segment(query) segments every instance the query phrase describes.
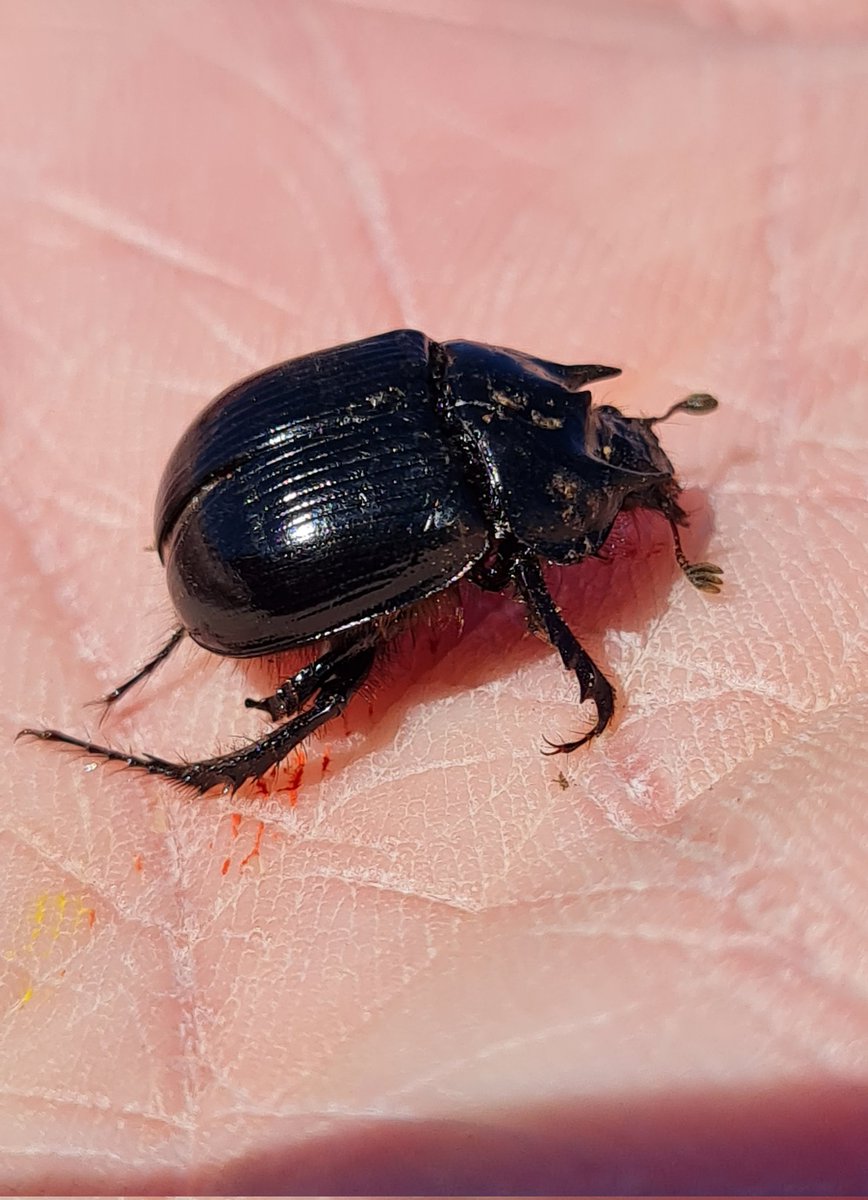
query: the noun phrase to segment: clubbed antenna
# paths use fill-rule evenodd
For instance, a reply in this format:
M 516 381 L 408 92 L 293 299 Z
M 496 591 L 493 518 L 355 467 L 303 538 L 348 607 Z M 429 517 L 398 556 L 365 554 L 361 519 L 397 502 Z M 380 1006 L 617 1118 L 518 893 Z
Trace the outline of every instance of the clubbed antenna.
M 701 414 L 710 412 L 718 408 L 718 402 L 715 397 L 705 393 L 693 393 L 673 405 L 662 416 L 646 419 L 646 423 L 650 426 L 666 420 L 677 412 L 681 411 Z

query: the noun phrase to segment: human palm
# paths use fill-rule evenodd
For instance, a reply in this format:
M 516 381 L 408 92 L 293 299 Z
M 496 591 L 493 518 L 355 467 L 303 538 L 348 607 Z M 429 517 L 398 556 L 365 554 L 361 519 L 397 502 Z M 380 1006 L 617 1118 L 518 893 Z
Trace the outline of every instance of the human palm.
M 388 11 L 334 3 L 121 7 L 99 0 L 64 11 L 38 0 L 2 16 L 2 328 L 6 523 L 4 658 L 9 704 L 5 764 L 0 1179 L 8 1188 L 54 1191 L 516 1191 L 857 1188 L 868 1167 L 861 1128 L 868 1049 L 864 992 L 865 680 L 865 158 L 865 31 L 844 3 L 789 12 L 756 2 L 751 27 L 730 24 L 723 10 L 700 29 L 670 6 L 408 5 Z M 96 733 L 96 714 L 82 708 L 148 655 L 172 625 L 157 558 L 148 552 L 150 507 L 164 458 L 195 411 L 236 377 L 303 351 L 400 325 L 522 348 L 558 360 L 613 362 L 626 372 L 596 395 L 631 412 L 656 413 L 689 390 L 716 392 L 719 412 L 662 427 L 694 517 L 685 550 L 725 567 L 723 595 L 707 600 L 679 577 L 665 526 L 626 519 L 603 560 L 548 576 L 566 617 L 618 688 L 614 728 L 575 756 L 544 757 L 542 743 L 581 729 L 575 684 L 508 599 L 469 596 L 464 623 L 406 643 L 373 691 L 268 790 L 194 800 L 152 780 L 10 740 L 23 723 Z M 266 680 L 183 650 L 100 731 L 114 745 L 199 756 L 263 728 L 241 701 Z

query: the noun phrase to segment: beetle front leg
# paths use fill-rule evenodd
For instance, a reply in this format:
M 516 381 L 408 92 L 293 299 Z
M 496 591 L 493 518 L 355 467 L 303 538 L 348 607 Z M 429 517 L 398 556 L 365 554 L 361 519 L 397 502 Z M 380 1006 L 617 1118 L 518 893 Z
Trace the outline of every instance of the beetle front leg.
M 167 778 L 178 785 L 203 793 L 219 785 L 234 792 L 247 780 L 260 778 L 268 770 L 283 760 L 297 745 L 318 728 L 339 715 L 368 674 L 376 655 L 377 645 L 365 645 L 354 655 L 347 655 L 337 670 L 323 682 L 318 696 L 312 705 L 293 719 L 279 726 L 266 737 L 235 752 L 191 763 L 179 763 L 149 755 L 127 754 L 50 729 L 25 729 L 18 735 L 58 742 L 77 748 L 103 760 L 121 763 L 131 768 Z
M 579 682 L 581 702 L 592 699 L 597 709 L 597 719 L 590 731 L 577 740 L 563 743 L 548 743 L 551 747 L 550 753 L 568 753 L 587 743 L 604 731 L 613 716 L 615 696 L 614 689 L 581 645 L 563 619 L 547 588 L 539 561 L 535 555 L 525 552 L 514 562 L 513 575 L 518 593 L 528 610 L 531 623 L 543 633 L 554 648 L 558 651 L 567 670 L 574 672 Z

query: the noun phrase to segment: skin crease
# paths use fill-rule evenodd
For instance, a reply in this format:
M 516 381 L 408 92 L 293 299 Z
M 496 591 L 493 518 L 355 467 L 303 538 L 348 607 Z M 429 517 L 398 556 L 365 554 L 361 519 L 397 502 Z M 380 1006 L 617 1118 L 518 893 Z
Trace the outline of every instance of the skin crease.
M 113 0 L 31 1 L 0 13 L 0 307 L 4 552 L 0 584 L 5 692 L 0 848 L 0 1190 L 79 1192 L 780 1191 L 860 1191 L 868 1179 L 863 1117 L 868 1096 L 865 538 L 866 232 L 868 61 L 864 7 L 853 3 L 523 3 L 513 0 L 116 5 Z M 141 663 L 172 626 L 149 522 L 162 463 L 192 415 L 228 383 L 275 360 L 401 325 L 626 369 L 594 394 L 633 413 L 656 414 L 691 389 L 717 393 L 721 409 L 660 427 L 696 515 L 684 548 L 725 568 L 723 595 L 706 599 L 677 573 L 666 531 L 653 522 L 624 522 L 609 561 L 550 576 L 565 613 L 619 690 L 613 730 L 573 757 L 543 757 L 541 742 L 582 728 L 575 685 L 508 600 L 471 601 L 463 634 L 398 649 L 385 681 L 309 750 L 300 790 L 290 763 L 273 794 L 192 799 L 159 782 L 11 739 L 24 723 L 98 734 L 98 714 L 82 707 Z M 184 649 L 99 730 L 111 744 L 164 753 L 207 754 L 263 727 L 241 704 L 266 678 Z

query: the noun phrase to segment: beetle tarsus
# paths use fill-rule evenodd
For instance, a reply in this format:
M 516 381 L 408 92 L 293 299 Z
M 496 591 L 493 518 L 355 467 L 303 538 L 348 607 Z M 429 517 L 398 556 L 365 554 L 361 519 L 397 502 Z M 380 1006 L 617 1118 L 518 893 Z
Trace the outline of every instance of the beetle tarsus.
M 150 774 L 155 774 L 173 777 L 176 769 L 181 769 L 179 765 L 147 754 L 139 755 L 128 754 L 65 733 L 54 729 L 46 729 L 24 728 L 16 736 L 16 740 L 26 736 L 45 741 L 58 743 L 79 749 L 94 757 L 100 758 L 105 761 L 118 762 L 131 768 L 145 771 Z
M 547 588 L 539 561 L 534 555 L 525 554 L 517 562 L 515 568 L 516 587 L 527 608 L 531 624 L 542 631 L 547 639 L 558 652 L 566 669 L 574 673 L 579 683 L 581 701 L 592 700 L 597 708 L 597 720 L 591 729 L 580 738 L 569 742 L 557 743 L 546 740 L 550 749 L 547 753 L 569 753 L 586 744 L 605 731 L 614 714 L 615 694 L 613 687 L 581 645 L 564 620 Z
M 699 590 L 712 594 L 718 594 L 722 587 L 722 568 L 712 563 L 707 562 L 691 563 L 683 552 L 678 528 L 674 521 L 669 521 L 675 546 L 675 555 L 677 563 L 691 584 Z
M 95 706 L 102 706 L 104 710 L 101 720 L 103 720 L 110 707 L 130 690 L 134 686 L 153 672 L 157 667 L 163 663 L 186 636 L 186 631 L 184 627 L 178 627 L 173 632 L 168 640 L 152 658 L 146 663 L 130 678 L 97 700 L 90 703 Z
M 321 684 L 319 694 L 309 708 L 278 727 L 266 737 L 243 747 L 237 751 L 205 760 L 186 763 L 175 762 L 149 755 L 128 754 L 51 729 L 24 729 L 18 735 L 66 744 L 102 760 L 121 763 L 130 768 L 165 777 L 178 785 L 203 794 L 220 784 L 233 793 L 249 779 L 258 779 L 287 756 L 300 742 L 322 725 L 338 716 L 368 674 L 375 658 L 377 645 L 366 641 L 352 653 L 345 646 L 339 664 Z

